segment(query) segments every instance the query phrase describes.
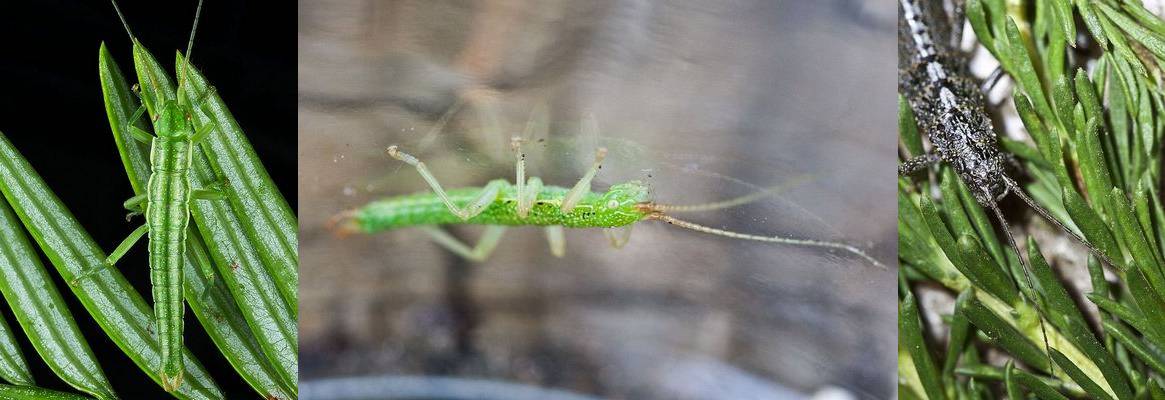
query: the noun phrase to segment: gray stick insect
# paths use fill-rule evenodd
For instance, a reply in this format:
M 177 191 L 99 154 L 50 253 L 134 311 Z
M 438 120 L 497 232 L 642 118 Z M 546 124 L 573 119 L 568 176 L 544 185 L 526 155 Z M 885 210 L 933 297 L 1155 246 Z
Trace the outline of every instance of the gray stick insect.
M 211 132 L 210 125 L 196 132 L 191 121 L 191 104 L 184 100 L 183 91 L 194 38 L 202 5 L 200 0 L 196 12 L 188 43 L 185 61 L 180 67 L 177 100 L 165 100 L 152 120 L 156 136 L 133 125 L 147 110 L 144 104 L 133 113 L 125 127 L 135 139 L 151 145 L 150 158 L 150 172 L 146 193 L 135 196 L 125 202 L 125 207 L 135 214 L 144 214 L 146 223 L 132 232 L 109 256 L 102 266 L 80 273 L 71 280 L 75 284 L 93 274 L 113 265 L 145 234 L 149 233 L 149 263 L 155 318 L 162 356 L 159 374 L 165 391 L 173 391 L 181 385 L 183 378 L 183 270 L 187 227 L 189 223 L 191 202 L 195 199 L 220 199 L 224 194 L 214 189 L 192 189 L 189 171 L 195 146 Z M 135 47 L 141 46 L 114 0 L 113 5 Z
M 947 162 L 970 190 L 978 203 L 991 211 L 1000 224 L 1023 269 L 1027 285 L 1034 288 L 1028 263 L 1022 255 L 996 202 L 1012 192 L 1039 214 L 1086 246 L 1093 254 L 1109 265 L 1115 265 L 1107 255 L 1058 220 L 1026 194 L 1005 172 L 1005 163 L 1010 158 L 999 150 L 996 135 L 986 109 L 984 90 L 970 75 L 967 65 L 967 56 L 958 52 L 963 22 L 963 5 L 956 1 L 953 17 L 946 16 L 941 0 L 899 0 L 899 89 L 907 100 L 916 117 L 920 129 L 926 132 L 933 148 L 930 153 L 906 160 L 898 168 L 899 175 L 908 175 L 940 162 Z M 1040 327 L 1048 351 L 1047 334 L 1041 318 Z M 987 83 L 992 84 L 1002 71 L 997 69 Z

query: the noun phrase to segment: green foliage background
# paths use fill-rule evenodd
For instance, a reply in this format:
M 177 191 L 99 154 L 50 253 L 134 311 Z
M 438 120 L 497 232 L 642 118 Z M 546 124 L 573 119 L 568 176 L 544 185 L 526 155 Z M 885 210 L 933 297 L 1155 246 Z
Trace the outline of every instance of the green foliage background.
M 214 131 L 196 154 L 192 168 L 196 188 L 218 183 L 226 190 L 228 200 L 194 203 L 188 236 L 184 291 L 187 302 L 223 356 L 260 397 L 286 399 L 295 398 L 298 363 L 297 312 L 297 218 L 266 173 L 242 131 L 210 84 L 193 67 L 185 83 L 187 99 L 196 105 L 192 116 L 196 129 L 211 126 Z M 32 245 L 38 246 L 65 281 L 100 265 L 106 255 L 35 171 L 4 136 L 0 134 L 0 187 L 5 199 L 0 205 L 0 290 L 44 364 L 75 390 L 102 399 L 117 397 L 45 267 Z M 150 325 L 154 316 L 148 302 L 112 267 L 68 287 L 110 339 L 155 383 L 161 358 Z M 134 141 L 124 129 L 139 100 L 104 46 L 100 47 L 99 68 L 107 114 L 129 180 L 136 193 L 142 192 L 148 172 L 148 144 Z M 37 388 L 9 323 L 0 320 L 0 377 L 13 385 L 0 385 L 0 398 L 76 398 L 84 396 Z M 141 95 L 152 117 L 156 103 L 176 97 L 172 77 L 141 45 L 133 50 Z M 194 355 L 186 352 L 186 381 L 173 395 L 178 398 L 216 399 L 225 397 Z M 148 130 L 147 119 L 134 122 Z M 187 331 L 199 328 L 188 324 Z
M 1083 250 L 1076 257 L 1087 258 L 1091 289 L 1068 286 L 1046 261 L 1028 230 L 1048 225 L 1032 213 L 1023 213 L 1030 221 L 1011 221 L 1018 237 L 1025 237 L 1034 283 L 1030 288 L 1017 260 L 995 226 L 950 169 L 942 166 L 930 179 L 923 175 L 899 179 L 900 284 L 899 297 L 899 393 L 901 398 L 993 398 L 997 396 L 1053 398 L 1084 397 L 1103 399 L 1165 398 L 1165 213 L 1160 195 L 1161 138 L 1165 128 L 1162 71 L 1165 66 L 1165 22 L 1132 0 L 1052 0 L 1030 1 L 974 0 L 967 3 L 967 16 L 981 44 L 999 60 L 1005 72 L 1018 84 L 1012 99 L 1031 142 L 1003 139 L 1004 147 L 1021 161 L 1027 178 L 1023 189 L 1065 224 L 1080 233 L 1119 265 L 1103 267 Z M 907 155 L 923 154 L 922 140 L 909 109 L 900 99 L 900 133 Z M 939 287 L 957 297 L 953 312 L 923 309 L 915 293 L 923 287 Z M 922 314 L 943 312 L 940 330 L 923 322 Z M 1047 332 L 1048 347 L 1040 330 L 1041 321 Z M 1114 279 L 1107 278 L 1103 268 L 1109 268 Z

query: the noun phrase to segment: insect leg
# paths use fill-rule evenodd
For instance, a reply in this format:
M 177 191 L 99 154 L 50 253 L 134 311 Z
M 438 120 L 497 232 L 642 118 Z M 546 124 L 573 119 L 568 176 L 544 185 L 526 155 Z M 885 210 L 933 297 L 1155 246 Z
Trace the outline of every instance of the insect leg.
M 147 144 L 151 142 L 153 136 L 150 133 L 143 130 L 133 124 L 144 115 L 146 109 L 145 105 L 140 105 L 130 116 L 126 123 L 125 128 L 131 135 L 134 139 Z M 140 93 L 138 93 L 138 94 L 140 98 Z
M 529 183 L 525 178 L 525 153 L 522 153 L 522 143 L 523 139 L 517 136 L 510 140 L 510 145 L 517 153 L 517 191 L 517 214 L 518 218 L 524 218 L 529 215 L 530 209 L 534 209 L 534 202 L 538 197 L 538 192 L 542 192 L 542 181 L 537 177 L 530 177 Z
M 129 236 L 112 251 L 102 264 L 95 267 L 85 269 L 77 274 L 70 280 L 70 284 L 74 286 L 78 285 L 81 281 L 112 266 L 138 241 L 148 232 L 148 225 L 144 224 L 131 232 Z
M 930 154 L 926 154 L 912 158 L 905 161 L 898 167 L 898 173 L 900 176 L 909 175 L 917 171 L 927 167 L 942 160 L 938 155 L 931 153 Z
M 217 188 L 207 187 L 208 188 L 194 189 L 191 193 L 191 198 L 201 200 L 219 200 L 225 198 L 225 193 Z
M 562 202 L 561 209 L 563 213 L 568 213 L 573 209 L 586 193 L 590 192 L 591 186 L 591 182 L 594 177 L 601 168 L 601 164 L 606 155 L 607 151 L 606 147 L 601 147 L 596 150 L 595 158 L 593 163 L 586 173 L 567 194 Z
M 620 227 L 608 228 L 604 228 L 603 232 L 610 242 L 611 246 L 617 249 L 623 247 L 630 239 L 633 225 L 627 225 Z
M 953 0 L 952 9 L 953 7 L 950 23 L 951 31 L 950 48 L 955 49 L 959 49 L 962 41 L 962 32 L 965 22 L 965 0 Z
M 144 105 L 140 105 L 131 115 L 127 121 L 125 127 L 134 139 L 144 143 L 150 143 L 153 137 L 150 133 L 141 129 L 134 125 L 135 122 L 144 115 L 146 108 Z
M 114 249 L 106 259 L 104 263 L 107 266 L 112 266 L 139 240 L 149 231 L 148 224 L 143 224 L 132 232 L 125 240 Z
M 123 203 L 123 207 L 128 210 L 133 211 L 142 211 L 142 204 L 147 198 L 147 194 L 143 193 L 134 196 L 124 202 Z
M 525 218 L 528 213 L 532 209 L 538 195 L 542 191 L 543 183 L 539 177 L 530 177 L 525 187 L 525 192 L 519 194 L 518 198 L 517 213 L 521 218 Z
M 490 182 L 477 197 L 463 209 L 456 206 L 426 166 L 415 157 L 398 150 L 397 146 L 393 145 L 387 148 L 387 154 L 392 157 L 415 167 L 422 177 L 442 200 L 451 212 L 464 221 L 478 214 L 490 203 L 496 198 L 499 189 L 506 182 L 500 180 Z
M 1004 70 L 1003 70 L 1002 66 L 997 66 L 992 72 L 983 82 L 980 88 L 981 92 L 985 95 L 989 94 L 994 88 L 1002 79 Z
M 152 143 L 153 135 L 146 131 L 133 125 L 126 125 L 129 132 L 134 139 L 147 144 Z
M 202 127 L 202 129 L 197 130 L 191 137 L 191 141 L 194 145 L 198 145 L 201 141 L 207 137 L 209 133 L 213 131 L 214 125 L 209 124 Z
M 565 243 L 563 226 L 558 225 L 554 225 L 552 226 L 546 226 L 545 231 L 551 252 L 554 256 L 560 258 L 564 256 L 565 252 Z
M 524 219 L 528 213 L 529 209 L 524 202 L 526 186 L 525 169 L 525 153 L 521 151 L 521 144 L 524 138 L 514 135 L 511 139 L 511 148 L 516 154 L 516 176 L 515 183 L 518 200 L 517 211 L 518 217 Z
M 420 229 L 429 235 L 440 245 L 445 248 L 462 257 L 472 261 L 481 262 L 488 258 L 496 247 L 504 233 L 506 228 L 505 226 L 501 226 L 489 225 L 476 244 L 471 250 L 468 246 L 445 231 L 435 226 L 421 226 Z
M 147 198 L 147 194 L 143 193 L 132 197 L 124 202 L 123 207 L 131 212 L 126 215 L 127 222 L 133 219 L 133 217 L 144 214 L 145 208 L 143 204 Z

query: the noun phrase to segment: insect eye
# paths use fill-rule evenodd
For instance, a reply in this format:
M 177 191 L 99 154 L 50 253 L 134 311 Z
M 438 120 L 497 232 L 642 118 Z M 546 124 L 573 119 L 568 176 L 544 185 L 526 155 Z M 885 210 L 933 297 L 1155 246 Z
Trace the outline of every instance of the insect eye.
M 611 209 L 614 209 L 618 207 L 619 203 L 615 200 L 611 200 L 607 203 L 607 207 Z

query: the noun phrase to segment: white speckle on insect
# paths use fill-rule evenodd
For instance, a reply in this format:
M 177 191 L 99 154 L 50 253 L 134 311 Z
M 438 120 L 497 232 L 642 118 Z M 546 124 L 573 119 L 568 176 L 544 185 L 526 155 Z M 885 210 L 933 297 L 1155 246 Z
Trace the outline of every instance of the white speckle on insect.
M 618 201 L 611 199 L 613 200 L 608 201 L 607 206 L 608 208 L 613 209 L 617 208 L 619 204 Z

